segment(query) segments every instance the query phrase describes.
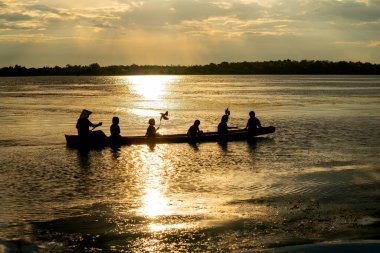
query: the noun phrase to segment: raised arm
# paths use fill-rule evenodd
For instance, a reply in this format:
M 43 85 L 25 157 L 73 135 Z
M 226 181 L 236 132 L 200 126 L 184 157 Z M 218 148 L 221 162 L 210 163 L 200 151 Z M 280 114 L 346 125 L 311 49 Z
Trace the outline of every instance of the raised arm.
M 89 122 L 89 126 L 93 127 L 94 128 L 98 127 L 102 125 L 102 122 L 97 123 L 99 124 L 93 124 L 90 120 Z

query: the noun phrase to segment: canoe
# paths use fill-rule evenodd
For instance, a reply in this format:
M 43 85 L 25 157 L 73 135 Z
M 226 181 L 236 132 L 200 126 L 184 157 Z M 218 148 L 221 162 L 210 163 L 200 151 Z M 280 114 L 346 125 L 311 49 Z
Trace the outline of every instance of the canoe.
M 191 143 L 214 142 L 225 142 L 247 140 L 251 139 L 257 136 L 273 133 L 275 132 L 275 127 L 271 126 L 269 127 L 264 127 L 256 130 L 254 134 L 249 134 L 247 130 L 235 130 L 229 131 L 229 133 L 225 135 L 221 135 L 216 132 L 208 132 L 194 139 L 189 138 L 186 134 L 161 135 L 153 138 L 149 138 L 145 136 L 125 136 L 115 139 L 111 139 L 109 136 L 103 139 L 99 138 L 87 138 L 85 139 L 81 138 L 77 135 L 65 135 L 67 146 L 70 147 L 80 148 L 81 147 L 94 147 L 115 146 L 130 145 L 151 144 L 174 143 Z

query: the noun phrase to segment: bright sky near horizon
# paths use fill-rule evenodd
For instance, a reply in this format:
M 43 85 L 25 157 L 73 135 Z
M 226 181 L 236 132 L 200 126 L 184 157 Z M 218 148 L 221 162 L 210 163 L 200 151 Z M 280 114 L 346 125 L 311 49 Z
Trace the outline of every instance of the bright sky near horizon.
M 361 61 L 375 63 L 380 63 L 380 0 L 214 0 L 208 1 L 196 0 L 36 0 L 0 0 L 0 67 L 18 64 L 26 67 L 59 66 L 80 64 L 87 65 L 96 62 L 103 66 L 110 65 L 150 64 L 167 65 L 187 65 L 227 62 L 278 60 L 288 59 L 301 60 Z

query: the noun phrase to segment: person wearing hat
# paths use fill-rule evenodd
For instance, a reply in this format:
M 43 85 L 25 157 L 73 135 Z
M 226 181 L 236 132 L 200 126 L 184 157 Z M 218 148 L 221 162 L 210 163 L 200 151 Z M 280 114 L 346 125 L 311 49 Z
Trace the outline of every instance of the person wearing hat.
M 90 133 L 91 133 L 89 128 L 92 127 L 94 128 L 102 125 L 102 122 L 97 123 L 99 124 L 94 124 L 88 119 L 92 112 L 85 109 L 81 112 L 81 114 L 78 120 L 77 121 L 76 127 L 78 132 L 78 135 L 81 137 L 86 137 L 90 135 Z

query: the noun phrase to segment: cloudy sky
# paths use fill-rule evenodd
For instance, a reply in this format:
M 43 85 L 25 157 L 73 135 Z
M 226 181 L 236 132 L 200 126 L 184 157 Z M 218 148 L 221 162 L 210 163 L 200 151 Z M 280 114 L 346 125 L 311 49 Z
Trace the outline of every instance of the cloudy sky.
M 86 65 L 96 62 L 103 66 L 116 64 L 126 65 L 135 64 L 184 65 L 216 63 L 224 61 L 234 62 L 288 59 L 297 60 L 341 60 L 380 63 L 380 0 L 177 0 L 0 0 L 0 67 L 18 64 L 29 67 L 34 67 L 76 64 Z

